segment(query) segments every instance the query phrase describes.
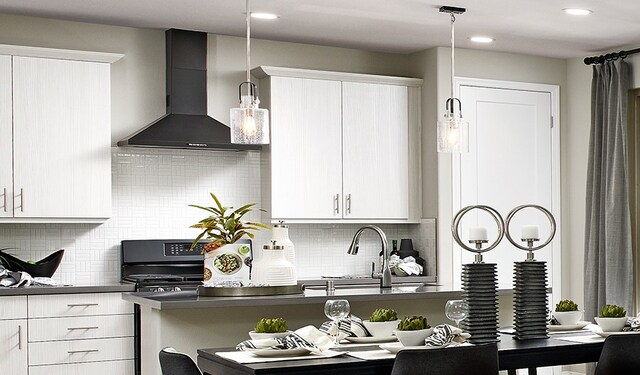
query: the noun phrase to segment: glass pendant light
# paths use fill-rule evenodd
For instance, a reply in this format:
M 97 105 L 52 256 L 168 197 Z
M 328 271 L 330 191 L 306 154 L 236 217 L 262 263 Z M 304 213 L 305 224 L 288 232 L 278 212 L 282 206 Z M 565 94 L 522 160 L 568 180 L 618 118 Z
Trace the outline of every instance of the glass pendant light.
M 455 34 L 454 32 L 455 14 L 462 14 L 467 10 L 463 8 L 444 6 L 440 8 L 440 12 L 449 13 L 451 17 L 451 95 L 446 102 L 446 111 L 442 120 L 438 121 L 437 130 L 437 152 L 468 152 L 469 144 L 468 138 L 469 138 L 468 122 L 464 121 L 462 117 L 461 106 L 461 102 L 458 98 L 454 97 L 454 68 L 455 64 L 454 41 Z
M 230 110 L 231 128 L 231 142 L 235 144 L 269 144 L 269 114 L 267 109 L 259 108 L 258 90 L 256 85 L 251 82 L 250 69 L 250 21 L 251 17 L 250 8 L 250 0 L 246 0 L 246 73 L 246 81 L 239 84 L 239 108 L 233 108 Z M 247 91 L 243 95 L 243 88 Z

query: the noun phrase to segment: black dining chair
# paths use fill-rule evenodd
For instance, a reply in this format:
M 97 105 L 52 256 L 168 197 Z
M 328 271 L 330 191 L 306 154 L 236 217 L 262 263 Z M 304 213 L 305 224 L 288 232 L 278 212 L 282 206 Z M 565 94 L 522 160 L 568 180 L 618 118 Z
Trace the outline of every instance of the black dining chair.
M 606 338 L 597 364 L 595 374 L 598 375 L 613 375 L 636 374 L 640 373 L 640 333 L 636 334 L 622 335 L 612 335 Z
M 194 362 L 188 355 L 178 352 L 173 348 L 169 347 L 161 350 L 159 354 L 159 359 L 162 372 L 163 375 L 202 375 L 202 373 Z
M 492 344 L 454 347 L 441 349 L 426 349 L 404 350 L 399 351 L 395 360 L 392 371 L 392 375 L 494 375 L 498 374 L 498 355 L 497 344 Z

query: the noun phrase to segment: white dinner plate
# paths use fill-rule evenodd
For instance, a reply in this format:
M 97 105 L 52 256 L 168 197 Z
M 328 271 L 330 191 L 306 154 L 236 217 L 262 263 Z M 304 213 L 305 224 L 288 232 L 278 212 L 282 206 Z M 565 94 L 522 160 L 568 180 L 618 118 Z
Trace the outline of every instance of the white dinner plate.
M 548 325 L 547 327 L 549 331 L 567 331 L 578 330 L 582 329 L 591 323 L 587 321 L 579 321 L 577 324 L 573 325 Z
M 253 354 L 260 357 L 283 357 L 300 356 L 309 354 L 311 351 L 305 348 L 299 347 L 300 348 L 284 349 L 273 349 L 269 348 L 261 349 L 256 349 L 248 351 Z
M 640 334 L 640 331 L 628 331 L 612 332 L 608 332 L 596 331 L 595 333 L 600 336 L 605 338 L 612 335 L 617 335 L 636 334 Z
M 401 350 L 405 350 L 428 349 L 435 349 L 444 348 L 450 344 L 446 344 L 441 346 L 428 346 L 424 345 L 418 346 L 405 346 L 398 342 L 394 343 L 383 344 L 379 345 L 380 348 L 395 354 Z
M 361 337 L 357 337 L 349 336 L 344 339 L 352 343 L 383 343 L 397 341 L 397 338 L 394 336 L 375 336 Z

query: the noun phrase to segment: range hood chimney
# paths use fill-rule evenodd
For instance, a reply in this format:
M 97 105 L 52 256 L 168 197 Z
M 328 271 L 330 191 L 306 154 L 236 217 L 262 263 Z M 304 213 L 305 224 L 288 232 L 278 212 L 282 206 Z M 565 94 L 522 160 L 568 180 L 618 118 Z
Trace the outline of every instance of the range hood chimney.
M 166 104 L 167 114 L 123 140 L 118 142 L 118 146 L 156 147 L 171 148 L 197 149 L 261 150 L 261 145 L 247 145 L 231 144 L 230 139 L 230 128 L 207 114 L 207 33 L 175 29 L 170 29 L 165 32 L 166 42 Z

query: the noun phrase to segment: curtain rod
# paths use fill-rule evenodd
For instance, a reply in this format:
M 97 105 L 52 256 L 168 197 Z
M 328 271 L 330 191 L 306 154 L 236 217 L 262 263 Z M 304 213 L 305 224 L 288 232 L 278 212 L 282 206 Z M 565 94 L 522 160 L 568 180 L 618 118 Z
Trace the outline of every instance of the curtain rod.
M 640 47 L 635 49 L 626 51 L 624 50 L 617 52 L 610 53 L 603 55 L 598 56 L 588 57 L 583 60 L 586 65 L 597 64 L 601 64 L 607 61 L 611 61 L 616 60 L 619 58 L 623 59 L 632 54 L 639 53 L 640 51 Z

